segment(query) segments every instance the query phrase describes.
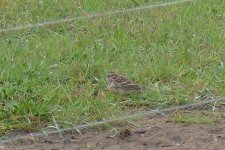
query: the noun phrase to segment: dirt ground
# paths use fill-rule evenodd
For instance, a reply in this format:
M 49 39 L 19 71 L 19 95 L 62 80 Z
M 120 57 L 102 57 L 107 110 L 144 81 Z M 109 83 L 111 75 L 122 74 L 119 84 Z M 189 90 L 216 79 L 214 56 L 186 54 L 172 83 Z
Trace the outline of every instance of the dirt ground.
M 169 118 L 170 114 L 158 115 L 151 116 L 140 119 L 137 119 L 129 123 L 118 123 L 114 126 L 117 132 L 113 132 L 108 128 L 104 128 L 84 129 L 86 130 L 81 132 L 84 133 L 81 135 L 74 131 L 75 132 L 64 133 L 62 137 L 58 135 L 53 135 L 49 136 L 41 137 L 35 140 L 29 139 L 23 140 L 19 140 L 6 143 L 0 143 L 0 150 L 29 150 L 33 149 L 42 150 L 221 150 L 225 149 L 225 119 L 223 119 L 218 122 L 210 124 L 198 124 L 176 123 L 171 122 Z

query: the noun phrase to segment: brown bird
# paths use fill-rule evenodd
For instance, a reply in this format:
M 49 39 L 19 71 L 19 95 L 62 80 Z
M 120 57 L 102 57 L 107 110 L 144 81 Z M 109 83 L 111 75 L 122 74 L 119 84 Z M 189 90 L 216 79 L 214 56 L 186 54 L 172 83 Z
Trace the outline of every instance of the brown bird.
M 139 84 L 137 84 L 133 83 L 130 79 L 125 76 L 122 76 L 117 74 L 113 71 L 112 71 L 108 73 L 106 79 L 107 87 L 109 90 L 115 92 L 113 93 L 128 94 L 132 94 L 141 92 L 142 88 Z

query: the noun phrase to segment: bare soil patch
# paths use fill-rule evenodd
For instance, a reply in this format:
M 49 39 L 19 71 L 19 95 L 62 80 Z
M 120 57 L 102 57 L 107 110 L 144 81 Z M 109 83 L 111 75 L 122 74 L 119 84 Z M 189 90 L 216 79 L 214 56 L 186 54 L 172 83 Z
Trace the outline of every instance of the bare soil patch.
M 155 115 L 150 117 L 146 117 L 141 119 L 137 119 L 131 123 L 117 123 L 116 128 L 118 132 L 113 134 L 109 129 L 103 129 L 102 127 L 90 129 L 86 129 L 82 132 L 83 134 L 81 135 L 75 132 L 64 133 L 62 137 L 58 135 L 52 135 L 38 138 L 35 140 L 31 139 L 21 140 L 5 143 L 0 144 L 0 149 L 8 150 L 8 149 L 12 150 L 16 149 L 21 150 L 28 150 L 32 149 L 43 150 L 71 150 L 69 149 L 78 150 L 146 150 L 213 150 L 220 150 L 224 149 L 225 145 L 225 118 L 215 123 L 207 124 L 173 123 L 170 118 L 171 114 L 162 115 Z M 20 134 L 18 131 L 15 131 L 7 134 L 10 136 L 13 136 Z

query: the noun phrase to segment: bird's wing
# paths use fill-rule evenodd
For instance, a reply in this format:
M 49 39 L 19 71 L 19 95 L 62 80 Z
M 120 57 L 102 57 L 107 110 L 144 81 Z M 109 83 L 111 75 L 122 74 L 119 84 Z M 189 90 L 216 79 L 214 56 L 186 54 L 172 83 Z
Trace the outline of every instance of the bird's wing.
M 121 84 L 131 84 L 134 83 L 125 76 L 118 76 L 115 80 L 116 83 Z

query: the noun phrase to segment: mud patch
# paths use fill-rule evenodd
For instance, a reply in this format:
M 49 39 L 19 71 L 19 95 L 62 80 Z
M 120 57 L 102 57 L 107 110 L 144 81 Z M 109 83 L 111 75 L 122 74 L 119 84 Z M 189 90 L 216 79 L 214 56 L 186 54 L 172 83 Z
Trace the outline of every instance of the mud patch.
M 112 136 L 108 129 L 103 129 L 99 130 L 98 128 L 86 130 L 83 135 L 76 133 L 68 132 L 70 133 L 64 133 L 61 138 L 59 135 L 54 135 L 33 139 L 19 140 L 0 144 L 0 149 L 9 150 L 19 149 L 28 150 L 32 149 L 45 150 L 60 150 L 64 149 L 85 150 L 127 150 L 186 150 L 206 150 L 224 149 L 225 141 L 225 118 L 213 123 L 207 124 L 176 123 L 170 121 L 170 114 L 154 117 L 147 117 L 137 120 L 133 120 L 132 124 L 119 124 L 114 127 L 118 130 L 116 135 Z M 14 135 L 11 133 L 9 134 L 12 136 Z

